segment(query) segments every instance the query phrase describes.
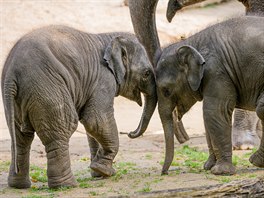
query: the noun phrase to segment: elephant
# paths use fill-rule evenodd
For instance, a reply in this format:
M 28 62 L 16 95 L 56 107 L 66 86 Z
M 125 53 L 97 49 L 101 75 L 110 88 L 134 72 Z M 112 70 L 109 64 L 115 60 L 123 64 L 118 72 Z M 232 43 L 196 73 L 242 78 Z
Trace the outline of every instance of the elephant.
M 243 3 L 243 4 L 246 8 L 246 15 L 248 15 L 255 16 L 253 15 L 260 16 L 264 16 L 264 5 L 262 0 L 237 0 L 239 1 Z
M 256 110 L 263 125 L 263 114 L 261 106 L 261 94 L 257 103 L 257 92 L 260 92 L 261 86 L 247 89 L 246 84 L 244 83 L 245 78 L 252 78 L 252 72 L 260 70 L 263 59 L 257 57 L 262 57 L 263 42 L 263 25 L 264 21 L 259 17 L 246 17 L 239 19 L 234 19 L 214 26 L 192 36 L 190 38 L 171 45 L 161 50 L 156 28 L 155 16 L 155 12 L 158 0 L 149 2 L 143 1 L 130 1 L 129 4 L 130 13 L 135 33 L 146 49 L 149 57 L 155 68 L 158 97 L 158 108 L 164 130 L 166 147 L 165 160 L 162 170 L 162 174 L 168 174 L 168 170 L 173 159 L 173 154 L 174 144 L 173 133 L 184 132 L 184 130 L 178 130 L 173 121 L 175 116 L 180 120 L 184 113 L 188 111 L 195 102 L 203 99 L 203 114 L 205 122 L 206 136 L 209 149 L 209 157 L 204 166 L 205 170 L 210 170 L 214 174 L 235 174 L 235 168 L 232 164 L 231 121 L 231 115 L 235 107 L 252 111 Z M 187 69 L 187 63 L 184 68 L 181 64 L 191 57 L 200 57 L 199 62 L 196 59 L 191 62 L 192 64 L 199 63 L 203 65 L 200 69 L 194 68 L 195 73 L 200 74 L 201 82 L 199 86 L 196 84 L 188 85 L 186 75 L 192 71 Z M 250 157 L 250 162 L 259 167 L 264 167 L 263 150 L 263 137 L 260 144 L 259 150 Z M 182 49 L 178 52 L 197 52 L 187 58 L 183 61 L 176 57 L 178 49 Z M 216 97 L 217 93 L 221 95 L 230 91 L 230 96 L 224 100 L 225 95 L 222 103 L 217 100 L 210 99 Z M 263 81 L 255 82 L 262 72 L 258 72 L 254 77 L 254 84 L 257 86 Z M 252 68 L 248 68 L 244 65 L 239 67 L 236 65 L 241 64 L 252 63 L 253 60 Z M 245 43 L 245 40 L 252 36 L 252 42 Z M 252 53 L 246 54 L 249 49 L 255 50 Z M 196 79 L 190 77 L 188 80 L 192 81 Z M 249 70 L 241 72 L 241 68 Z M 214 111 L 223 110 L 216 114 Z M 224 60 L 217 61 L 218 57 Z M 240 58 L 237 62 L 234 58 Z M 245 93 L 245 87 L 249 94 Z M 244 47 L 245 51 L 240 51 Z M 246 59 L 250 55 L 253 57 Z M 229 83 L 227 77 L 230 76 Z M 223 86 L 218 85 L 223 82 Z M 180 89 L 185 90 L 180 93 Z M 182 45 L 187 47 L 180 48 Z M 221 94 L 221 88 L 224 89 Z M 180 65 L 178 69 L 176 65 Z M 178 72 L 183 75 L 178 75 Z
M 203 101 L 203 115 L 207 141 L 209 152 L 209 157 L 204 166 L 204 170 L 209 170 L 216 175 L 230 175 L 235 174 L 235 168 L 232 162 L 232 146 L 231 129 L 232 115 L 234 108 L 237 108 L 255 111 L 263 124 L 264 120 L 264 84 L 263 75 L 264 61 L 263 57 L 264 45 L 264 21 L 262 17 L 257 17 L 250 16 L 246 17 L 236 18 L 212 26 L 198 33 L 183 41 L 170 45 L 163 50 L 155 70 L 158 99 L 158 109 L 164 130 L 166 142 L 166 155 L 162 173 L 167 174 L 170 165 L 173 159 L 174 149 L 172 113 L 175 107 L 179 121 L 187 111 L 198 101 Z M 262 137 L 259 148 L 249 159 L 252 164 L 258 167 L 264 167 L 264 138 Z
M 47 155 L 47 168 L 48 184 L 49 188 L 68 187 L 73 187 L 77 184 L 71 170 L 69 151 L 69 139 L 77 127 L 78 121 L 83 124 L 87 133 L 91 156 L 91 176 L 96 177 L 102 176 L 106 177 L 114 175 L 116 170 L 111 166 L 118 151 L 119 145 L 118 132 L 113 109 L 114 98 L 119 95 L 127 98 L 142 106 L 141 94 L 143 94 L 145 102 L 141 119 L 137 131 L 145 131 L 157 104 L 157 97 L 154 71 L 144 48 L 138 41 L 135 35 L 123 32 L 94 34 L 83 32 L 67 26 L 54 25 L 37 29 L 23 36 L 14 46 L 7 57 L 2 73 L 1 86 L 6 119 L 11 137 L 12 158 L 8 178 L 8 186 L 18 188 L 29 188 L 31 184 L 29 176 L 29 157 L 31 145 L 35 132 L 45 147 Z
M 130 13 L 134 30 L 141 43 L 145 46 L 150 59 L 155 67 L 161 53 L 161 49 L 157 33 L 155 21 L 155 12 L 158 0 L 153 1 L 149 2 L 140 0 L 138 1 L 130 1 L 129 4 Z M 232 139 L 233 149 L 251 149 L 254 147 L 259 145 L 261 134 L 262 129 L 261 128 L 262 126 L 260 120 L 257 125 L 256 122 L 258 119 L 256 114 L 250 111 L 245 110 L 235 109 L 234 114 L 234 118 L 232 132 Z M 167 9 L 166 14 L 168 22 L 171 22 L 177 11 L 187 6 L 204 1 L 206 0 L 169 0 Z M 264 12 L 264 8 L 263 3 L 259 0 L 238 0 L 243 2 L 246 7 L 246 15 L 254 15 L 263 16 Z M 182 143 L 190 139 L 188 135 L 184 129 L 182 123 L 176 121 L 173 115 L 175 127 L 178 129 L 175 131 L 175 135 L 179 142 Z M 135 138 L 139 136 L 132 133 L 129 137 Z M 174 115 L 177 113 L 173 113 Z M 175 126 L 177 125 L 181 127 Z

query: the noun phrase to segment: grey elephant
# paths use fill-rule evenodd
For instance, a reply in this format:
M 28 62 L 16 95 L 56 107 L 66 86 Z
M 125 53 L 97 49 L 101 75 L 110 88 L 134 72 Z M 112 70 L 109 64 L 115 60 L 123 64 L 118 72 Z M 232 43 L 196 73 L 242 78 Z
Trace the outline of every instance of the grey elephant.
M 114 97 L 120 95 L 125 97 L 142 105 L 141 92 L 145 99 L 144 109 L 139 126 L 136 131 L 142 131 L 146 129 L 157 103 L 157 96 L 153 69 L 143 46 L 139 43 L 134 35 L 126 33 L 89 34 L 66 26 L 48 26 L 34 31 L 21 38 L 15 45 L 8 56 L 3 69 L 1 86 L 6 118 L 12 141 L 12 159 L 8 179 L 9 187 L 24 188 L 30 187 L 29 170 L 29 158 L 30 148 L 35 132 L 43 143 L 47 154 L 47 168 L 48 184 L 51 189 L 63 186 L 75 186 L 76 182 L 71 170 L 69 152 L 69 139 L 76 129 L 79 120 L 84 126 L 87 132 L 91 155 L 91 162 L 92 176 L 110 176 L 116 173 L 111 164 L 118 151 L 119 142 L 113 107 Z
M 206 137 L 209 150 L 209 157 L 204 165 L 204 169 L 209 170 L 214 174 L 221 175 L 231 175 L 235 173 L 235 168 L 232 163 L 232 151 L 231 128 L 232 114 L 235 107 L 248 110 L 255 110 L 263 125 L 264 117 L 264 100 L 263 96 L 264 78 L 263 80 L 264 64 L 263 54 L 264 48 L 264 20 L 260 17 L 243 17 L 234 19 L 215 25 L 200 32 L 181 42 L 173 44 L 164 49 L 160 57 L 156 70 L 156 79 L 157 87 L 159 112 L 162 122 L 166 139 L 166 157 L 162 172 L 166 174 L 173 158 L 174 151 L 173 132 L 172 111 L 176 108 L 178 119 L 181 120 L 182 116 L 198 101 L 203 100 L 203 114 L 206 133 Z M 264 167 L 264 142 L 262 138 L 259 148 L 250 158 L 250 162 L 254 165 L 260 167 Z
M 208 28 L 198 33 L 183 41 L 170 45 L 163 50 L 159 57 L 156 70 L 155 68 L 158 99 L 158 108 L 164 130 L 166 143 L 166 153 L 165 160 L 162 171 L 163 174 L 167 174 L 170 165 L 173 159 L 174 151 L 174 141 L 173 136 L 174 130 L 172 114 L 175 107 L 179 121 L 182 117 L 197 101 L 203 100 L 203 114 L 207 140 L 209 151 L 209 157 L 204 165 L 204 169 L 209 170 L 214 174 L 221 175 L 230 175 L 235 173 L 235 168 L 232 163 L 232 152 L 231 129 L 232 114 L 235 107 L 250 110 L 256 110 L 258 116 L 261 120 L 263 125 L 264 117 L 264 100 L 263 96 L 264 78 L 263 80 L 264 64 L 263 54 L 264 48 L 264 21 L 262 17 L 253 17 L 252 16 L 228 20 Z M 250 162 L 256 166 L 260 167 L 264 167 L 264 144 L 263 137 L 259 148 L 250 158 Z
M 138 0 L 140 1 L 130 1 L 129 4 L 130 12 L 133 25 L 136 34 L 139 39 L 145 47 L 152 62 L 155 68 L 161 50 L 159 40 L 157 33 L 155 21 L 155 12 L 158 0 L 152 1 L 151 2 Z M 255 113 L 250 111 L 244 110 L 235 109 L 234 114 L 234 118 L 232 132 L 233 149 L 250 149 L 254 147 L 259 145 L 261 135 L 262 131 L 262 126 L 257 117 Z M 205 0 L 169 0 L 166 15 L 169 22 L 171 22 L 177 11 L 187 6 L 204 1 Z M 243 2 L 246 7 L 246 15 L 254 15 L 263 16 L 264 12 L 264 5 L 261 0 L 244 0 Z M 174 116 L 173 116 L 175 128 L 175 136 L 181 144 L 189 139 L 188 135 L 184 129 L 181 122 L 177 122 Z M 130 137 L 137 137 L 137 135 L 131 133 Z

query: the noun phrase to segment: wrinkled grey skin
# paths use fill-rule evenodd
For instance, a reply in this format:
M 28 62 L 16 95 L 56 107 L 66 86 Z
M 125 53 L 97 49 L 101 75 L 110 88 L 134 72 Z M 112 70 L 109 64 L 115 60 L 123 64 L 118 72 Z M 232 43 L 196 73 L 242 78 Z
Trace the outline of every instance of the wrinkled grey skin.
M 242 150 L 251 149 L 255 146 L 259 146 L 260 140 L 262 136 L 262 129 L 261 120 L 259 119 L 254 111 L 250 111 L 238 109 L 235 109 L 234 114 L 234 121 L 232 125 L 232 141 L 233 149 L 237 150 L 242 149 Z
M 182 45 L 193 45 L 199 52 L 202 56 L 198 55 L 201 65 L 203 62 L 203 58 L 206 62 L 206 70 L 196 71 L 200 74 L 211 72 L 210 67 L 215 68 L 219 63 L 221 67 L 231 64 L 226 72 L 230 72 L 232 64 L 231 60 L 235 55 L 244 61 L 236 61 L 232 63 L 247 63 L 253 59 L 245 59 L 246 55 L 242 56 L 233 53 L 228 55 L 226 46 L 232 47 L 230 45 L 219 47 L 220 44 L 227 40 L 227 32 L 222 32 L 228 30 L 227 25 L 217 25 L 218 29 L 213 31 L 210 28 L 184 41 L 164 49 L 162 53 L 159 45 L 155 22 L 155 11 L 158 0 L 152 2 L 150 7 L 147 1 L 130 1 L 129 6 L 134 29 L 136 34 L 147 50 L 149 57 L 155 65 L 158 60 L 160 65 L 165 65 L 161 70 L 159 65 L 156 71 L 156 78 L 158 85 L 159 111 L 165 133 L 166 148 L 165 161 L 163 168 L 162 173 L 166 174 L 173 159 L 174 151 L 174 143 L 173 134 L 175 130 L 172 114 L 176 115 L 181 118 L 197 100 L 201 100 L 207 96 L 204 102 L 204 109 L 224 110 L 213 114 L 210 118 L 208 110 L 204 111 L 204 118 L 206 127 L 208 144 L 210 152 L 210 156 L 208 160 L 205 164 L 205 169 L 211 169 L 213 174 L 233 174 L 235 171 L 231 161 L 232 152 L 231 135 L 231 115 L 235 107 L 251 110 L 255 110 L 257 93 L 247 92 L 250 94 L 242 93 L 240 89 L 243 84 L 233 85 L 229 81 L 229 89 L 221 91 L 220 88 L 227 88 L 222 85 L 218 89 L 216 84 L 223 81 L 223 79 L 214 82 L 217 76 L 212 75 L 219 75 L 219 71 L 213 71 L 211 76 L 201 79 L 211 79 L 210 84 L 214 85 L 215 87 L 208 86 L 207 90 L 209 90 L 205 93 L 204 87 L 199 87 L 198 91 L 193 91 L 188 84 L 186 86 L 186 76 L 181 76 L 175 83 L 175 74 L 173 74 L 174 65 L 177 64 L 178 59 L 171 55 Z M 246 22 L 233 23 L 235 31 L 244 30 L 237 35 L 245 34 L 245 30 L 249 31 L 255 42 L 247 43 L 250 46 L 246 46 L 244 51 L 248 51 L 248 47 L 253 47 L 258 50 L 255 55 L 262 57 L 260 47 L 256 46 L 264 39 L 259 37 L 258 33 L 255 35 L 254 30 L 263 31 L 263 20 L 257 18 L 258 24 L 255 28 L 250 28 L 254 20 L 250 23 Z M 214 108 L 219 105 L 210 103 L 222 103 L 216 100 L 210 101 L 210 91 L 214 94 L 230 92 L 230 102 L 224 109 L 218 108 Z M 262 167 L 264 163 L 262 150 L 263 145 L 262 141 L 259 150 L 249 159 L 254 165 Z M 234 37 L 234 50 L 243 39 L 236 39 L 239 37 Z M 226 57 L 226 64 L 220 64 L 222 60 L 218 62 L 217 57 Z M 261 117 L 261 103 L 259 103 L 257 111 Z M 183 88 L 185 91 L 177 95 L 176 90 Z M 148 28 L 144 28 L 144 24 L 154 24 Z M 256 69 L 251 69 L 243 74 L 249 74 Z M 224 114 L 225 117 L 215 118 L 212 116 L 220 116 Z M 229 36 L 234 33 L 231 26 Z M 166 100 L 170 95 L 177 96 Z M 181 72 L 186 71 L 186 68 L 181 68 Z M 169 63 L 162 64 L 163 59 Z M 247 89 L 244 90 L 257 90 L 257 88 Z M 210 42 L 212 41 L 218 42 L 213 45 Z M 218 49 L 224 49 L 217 52 L 213 50 Z M 143 20 L 142 19 L 148 16 L 152 16 Z M 193 89 L 197 88 L 192 84 Z M 232 39 L 228 42 L 232 44 Z M 169 64 L 170 60 L 174 64 Z M 167 89 L 170 86 L 174 88 Z M 253 64 L 255 67 L 259 65 Z M 229 75 L 225 73 L 225 77 Z M 243 101 L 235 101 L 239 99 Z M 174 110 L 177 105 L 176 112 Z M 240 92 L 237 92 L 238 87 Z M 255 94 L 255 99 L 252 95 Z M 211 140 L 212 136 L 215 139 Z M 184 99 L 188 100 L 187 103 Z M 209 42 L 208 46 L 206 42 Z M 244 76 L 249 78 L 250 76 Z
M 254 147 L 258 146 L 262 135 L 262 127 L 261 122 L 258 118 L 255 112 L 243 110 L 236 109 L 234 112 L 234 119 L 232 127 L 232 139 L 233 149 L 244 149 L 251 149 Z M 246 15 L 252 16 L 256 15 L 257 16 L 264 16 L 264 4 L 262 0 L 238 0 L 243 3 L 246 8 Z
M 75 186 L 76 182 L 71 171 L 69 153 L 69 139 L 77 127 L 78 119 L 83 124 L 86 130 L 91 153 L 91 162 L 92 176 L 112 176 L 115 172 L 112 166 L 112 162 L 118 151 L 119 146 L 118 133 L 114 115 L 113 102 L 115 96 L 121 95 L 142 105 L 141 94 L 143 92 L 145 99 L 144 109 L 140 123 L 135 133 L 145 130 L 156 106 L 157 100 L 154 72 L 145 50 L 137 40 L 135 36 L 127 33 L 89 34 L 65 26 L 50 26 L 33 31 L 21 38 L 12 49 L 3 68 L 1 85 L 6 118 L 12 141 L 12 159 L 8 179 L 9 187 L 24 188 L 30 187 L 29 170 L 29 153 L 35 131 L 44 145 L 47 155 L 47 166 L 48 184 L 51 189 L 63 186 Z
M 145 47 L 152 63 L 155 67 L 161 53 L 160 45 L 156 29 L 155 19 L 155 15 L 156 7 L 158 0 L 148 1 L 143 1 L 140 0 L 136 1 L 130 1 L 129 5 L 131 17 L 133 24 L 134 29 L 136 34 L 140 41 Z M 233 149 L 250 149 L 254 147 L 259 145 L 259 140 L 260 134 L 256 135 L 256 131 L 259 132 L 261 124 L 256 125 L 255 121 L 258 119 L 255 113 L 250 112 L 252 111 L 241 110 L 235 109 L 234 114 L 234 120 L 232 132 Z M 171 22 L 177 11 L 189 5 L 204 1 L 205 0 L 169 0 L 166 14 L 169 22 Z M 264 16 L 264 5 L 262 0 L 246 0 L 242 2 L 246 5 L 247 15 L 255 15 Z M 175 130 L 175 136 L 181 144 L 189 139 L 188 135 L 184 129 L 182 124 L 180 121 L 180 130 Z M 173 116 L 174 120 L 174 126 L 178 123 Z M 172 114 L 176 115 L 176 111 Z M 177 125 L 175 128 L 179 128 Z M 259 126 L 256 128 L 254 127 Z
M 251 149 L 259 145 L 261 134 L 262 128 L 261 123 L 256 114 L 256 113 L 250 111 L 235 109 L 234 114 L 234 119 L 232 127 L 232 139 L 233 149 L 238 150 L 242 149 L 243 150 L 247 149 Z M 169 0 L 166 14 L 168 22 L 171 22 L 177 11 L 187 6 L 204 1 L 205 0 Z M 238 0 L 243 3 L 246 8 L 246 15 L 253 16 L 264 16 L 264 5 L 263 0 Z
M 166 144 L 169 144 L 170 150 L 166 152 L 173 156 L 173 124 L 171 115 L 175 107 L 176 108 L 179 120 L 198 101 L 203 100 L 203 114 L 207 141 L 210 155 L 204 166 L 205 170 L 210 170 L 214 175 L 235 174 L 235 168 L 232 164 L 232 153 L 231 128 L 232 114 L 235 107 L 252 111 L 256 110 L 258 116 L 262 121 L 262 125 L 264 120 L 264 84 L 263 73 L 264 61 L 263 57 L 264 45 L 263 41 L 264 39 L 264 20 L 260 17 L 243 17 L 224 22 L 213 26 L 202 31 L 181 42 L 172 45 L 164 49 L 157 65 L 156 72 L 157 91 L 159 100 L 158 107 L 166 138 Z M 260 167 L 264 167 L 264 142 L 262 138 L 259 150 L 250 157 L 250 162 L 256 166 Z M 173 158 L 166 158 L 162 172 L 166 174 Z

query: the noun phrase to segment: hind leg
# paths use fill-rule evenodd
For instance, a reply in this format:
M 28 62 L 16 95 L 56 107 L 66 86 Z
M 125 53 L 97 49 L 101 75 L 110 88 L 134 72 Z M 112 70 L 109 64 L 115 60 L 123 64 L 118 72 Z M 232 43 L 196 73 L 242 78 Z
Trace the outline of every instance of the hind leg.
M 42 142 L 45 146 L 45 148 L 47 155 L 47 167 L 48 185 L 50 188 L 67 187 L 75 187 L 77 184 L 71 170 L 71 166 L 69 152 L 69 137 L 65 136 L 61 137 L 56 135 L 57 134 L 61 134 L 57 131 L 44 131 L 46 132 L 42 132 L 38 133 L 39 136 Z
M 264 167 L 264 136 L 262 135 L 261 142 L 258 150 L 250 157 L 249 161 L 254 165 L 258 167 Z M 258 100 L 257 109 L 256 107 L 256 112 L 261 121 L 262 125 L 263 126 L 264 122 L 264 97 L 262 94 L 262 97 Z M 263 134 L 264 128 L 264 127 L 263 127 L 262 128 L 262 132 Z
M 16 174 L 15 169 L 15 164 L 13 156 L 12 158 L 11 164 L 10 166 L 8 180 L 8 184 L 10 187 L 21 188 L 30 188 L 31 184 L 29 176 L 29 162 L 30 150 L 32 142 L 34 138 L 34 132 L 21 132 L 20 127 L 16 125 L 15 127 L 16 137 L 16 145 L 12 145 L 12 152 L 14 152 L 14 150 L 13 146 L 16 146 L 17 150 L 17 168 L 18 172 Z
M 76 129 L 78 124 L 78 117 L 76 112 L 74 106 L 71 101 L 65 100 L 66 94 L 62 94 L 65 98 L 46 98 L 40 103 L 35 103 L 34 108 L 30 112 L 30 118 L 32 125 L 36 131 L 37 134 L 45 147 L 45 150 L 47 154 L 47 167 L 48 185 L 50 188 L 67 187 L 72 187 L 76 186 L 76 182 L 71 170 L 71 167 L 69 151 L 69 140 L 71 136 Z

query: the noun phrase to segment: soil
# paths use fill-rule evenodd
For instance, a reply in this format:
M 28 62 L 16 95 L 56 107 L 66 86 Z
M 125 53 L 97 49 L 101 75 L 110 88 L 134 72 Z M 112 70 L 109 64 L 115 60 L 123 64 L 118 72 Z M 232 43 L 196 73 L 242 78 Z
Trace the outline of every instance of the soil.
M 49 197 L 104 197 L 126 195 L 138 197 L 143 193 L 151 191 L 212 185 L 221 183 L 221 177 L 214 176 L 207 172 L 201 170 L 202 173 L 192 172 L 184 167 L 172 166 L 168 176 L 161 176 L 161 163 L 164 159 L 164 138 L 161 123 L 157 111 L 156 111 L 144 136 L 133 140 L 128 138 L 126 134 L 120 134 L 120 150 L 115 159 L 115 166 L 118 171 L 116 176 L 98 180 L 92 180 L 89 171 L 89 149 L 84 129 L 80 124 L 70 141 L 70 150 L 72 169 L 77 179 L 86 181 L 84 185 L 71 189 L 63 189 L 56 191 L 47 190 L 47 182 L 36 182 L 32 179 L 33 188 L 24 190 L 11 189 L 7 185 L 7 179 L 8 171 L 6 167 L 0 167 L 0 197 L 36 197 L 40 196 Z M 3 66 L 5 58 L 12 47 L 19 38 L 28 32 L 39 27 L 52 24 L 64 24 L 87 32 L 96 33 L 114 31 L 126 31 L 133 32 L 128 7 L 124 6 L 121 0 L 90 0 L 86 1 L 78 0 L 42 0 L 38 1 L 28 0 L 6 0 L 0 2 L 1 16 L 1 44 L 0 65 Z M 228 18 L 244 14 L 244 8 L 242 4 L 234 0 L 219 4 L 211 4 L 211 1 L 205 5 L 192 7 L 179 12 L 170 25 L 166 20 L 165 14 L 167 1 L 160 0 L 157 11 L 157 25 L 162 45 L 168 44 L 182 37 L 186 37 L 210 25 Z M 136 128 L 143 108 L 132 102 L 122 97 L 117 97 L 115 101 L 115 114 L 118 127 L 120 132 L 128 132 Z M 207 152 L 201 109 L 202 104 L 198 102 L 184 118 L 183 122 L 187 131 L 191 138 L 187 143 L 191 147 L 196 147 L 200 150 Z M 1 100 L 0 107 L 0 163 L 4 164 L 10 161 L 10 138 L 5 121 L 3 105 Z M 31 163 L 42 168 L 46 168 L 46 159 L 44 147 L 37 136 L 33 142 L 31 154 Z M 238 169 L 237 177 L 246 173 L 260 175 L 264 175 L 264 171 L 250 166 L 246 169 Z M 234 151 L 239 156 L 246 151 Z M 175 147 L 183 147 L 175 140 Z

